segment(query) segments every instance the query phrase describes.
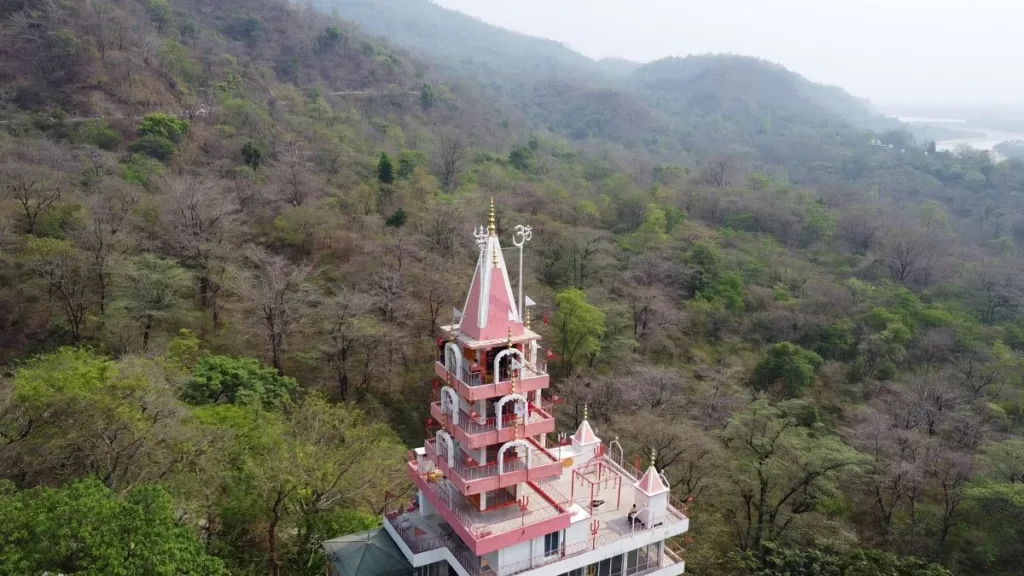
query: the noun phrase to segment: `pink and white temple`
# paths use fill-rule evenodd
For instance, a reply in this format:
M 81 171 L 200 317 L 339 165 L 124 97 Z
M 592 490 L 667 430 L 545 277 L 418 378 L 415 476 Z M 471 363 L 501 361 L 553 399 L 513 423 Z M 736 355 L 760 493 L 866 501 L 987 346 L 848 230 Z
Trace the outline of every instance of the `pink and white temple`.
M 529 300 L 516 299 L 495 226 L 492 200 L 489 226 L 475 231 L 480 253 L 464 307 L 451 325 L 441 327 L 447 337 L 438 343 L 435 389 L 425 445 L 409 452 L 408 473 L 417 490 L 413 503 L 385 513 L 383 529 L 325 542 L 332 573 L 341 576 L 457 575 L 462 576 L 674 576 L 684 573 L 684 561 L 667 541 L 688 531 L 687 507 L 672 497 L 666 477 L 651 464 L 643 471 L 626 461 L 618 439 L 603 443 L 588 420 L 587 410 L 575 434 L 556 437 L 553 405 L 546 393 L 550 382 L 538 335 L 530 326 Z M 522 250 L 525 229 L 518 227 L 514 244 Z

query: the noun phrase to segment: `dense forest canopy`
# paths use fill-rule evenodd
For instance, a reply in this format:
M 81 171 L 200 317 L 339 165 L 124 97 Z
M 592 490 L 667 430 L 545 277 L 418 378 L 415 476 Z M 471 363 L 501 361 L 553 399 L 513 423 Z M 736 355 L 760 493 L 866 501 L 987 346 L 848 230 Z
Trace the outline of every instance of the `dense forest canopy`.
M 296 7 L 281 0 L 19 0 L 0 4 L 0 440 L 0 574 L 319 574 L 325 563 L 319 541 L 379 525 L 380 511 L 410 497 L 402 460 L 424 437 L 438 327 L 464 299 L 476 252 L 471 233 L 495 197 L 499 235 L 528 222 L 537 239 L 527 246 L 523 284 L 538 307 L 537 328 L 558 357 L 551 368 L 561 430 L 575 429 L 587 407 L 599 435 L 618 436 L 631 456 L 655 452 L 677 498 L 690 499 L 691 535 L 684 542 L 689 572 L 726 575 L 799 574 L 1010 575 L 1024 563 L 1024 279 L 1024 161 L 973 151 L 939 152 L 838 89 L 816 85 L 771 62 L 708 54 L 652 63 L 592 62 L 555 43 L 503 32 L 425 1 L 347 0 Z

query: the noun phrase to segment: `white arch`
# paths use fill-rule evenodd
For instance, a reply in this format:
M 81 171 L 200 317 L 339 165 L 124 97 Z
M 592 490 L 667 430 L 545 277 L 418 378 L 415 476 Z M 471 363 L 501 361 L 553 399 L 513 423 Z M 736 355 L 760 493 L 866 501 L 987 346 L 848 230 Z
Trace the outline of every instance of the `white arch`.
M 437 438 L 444 441 L 446 452 L 446 458 L 449 469 L 454 468 L 455 462 L 455 453 L 454 442 L 451 436 L 445 431 L 441 430 L 436 433 Z M 440 446 L 438 450 L 440 456 Z
M 461 370 L 462 366 L 462 352 L 458 345 L 453 342 L 447 342 L 445 346 L 445 360 L 444 364 L 447 371 L 452 372 L 457 378 L 462 378 Z
M 497 456 L 499 469 L 499 475 L 504 473 L 504 454 L 511 446 L 520 446 L 526 449 L 526 464 L 528 469 L 530 468 L 532 460 L 532 448 L 529 443 L 523 440 L 513 440 L 506 443 L 499 449 Z
M 510 401 L 516 401 L 515 414 L 518 416 L 522 416 L 525 423 L 528 417 L 527 408 L 527 400 L 525 396 L 517 393 L 504 396 L 495 404 L 495 415 L 496 429 L 502 430 L 502 411 L 505 404 Z
M 441 388 L 441 407 L 442 413 L 449 414 L 454 425 L 459 425 L 459 416 L 460 406 L 458 394 L 456 392 L 452 387 L 446 385 Z M 450 411 L 445 409 L 450 407 Z
M 499 381 L 500 371 L 499 369 L 501 360 L 506 356 L 510 354 L 518 356 L 518 363 L 515 358 L 512 360 L 511 369 L 516 370 L 521 370 L 525 364 L 524 357 L 521 351 L 515 348 L 508 348 L 498 353 L 495 357 L 493 365 L 494 382 L 497 383 Z

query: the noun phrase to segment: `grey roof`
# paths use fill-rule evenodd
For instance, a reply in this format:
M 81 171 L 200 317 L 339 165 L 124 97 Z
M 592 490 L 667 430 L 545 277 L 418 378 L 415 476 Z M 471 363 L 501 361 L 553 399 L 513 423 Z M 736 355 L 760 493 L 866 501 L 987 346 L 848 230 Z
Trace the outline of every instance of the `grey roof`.
M 323 542 L 322 545 L 330 562 L 339 576 L 406 576 L 413 573 L 414 569 L 388 533 L 382 527 L 364 532 L 344 536 Z

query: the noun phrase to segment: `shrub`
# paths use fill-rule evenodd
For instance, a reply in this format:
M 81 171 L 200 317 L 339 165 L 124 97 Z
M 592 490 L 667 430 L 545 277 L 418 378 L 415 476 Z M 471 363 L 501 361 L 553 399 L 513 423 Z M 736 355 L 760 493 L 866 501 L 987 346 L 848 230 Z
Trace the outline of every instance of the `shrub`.
M 113 151 L 118 149 L 121 145 L 123 140 L 120 134 L 105 122 L 101 120 L 96 122 L 91 122 L 86 126 L 85 141 L 89 144 L 108 151 Z
M 173 156 L 175 149 L 175 143 L 168 139 L 154 134 L 149 134 L 144 136 L 132 144 L 131 149 L 133 153 L 144 155 L 162 162 L 166 162 Z
M 165 113 L 155 113 L 145 116 L 138 130 L 141 136 L 152 135 L 162 137 L 174 143 L 178 143 L 189 132 L 189 121 Z

